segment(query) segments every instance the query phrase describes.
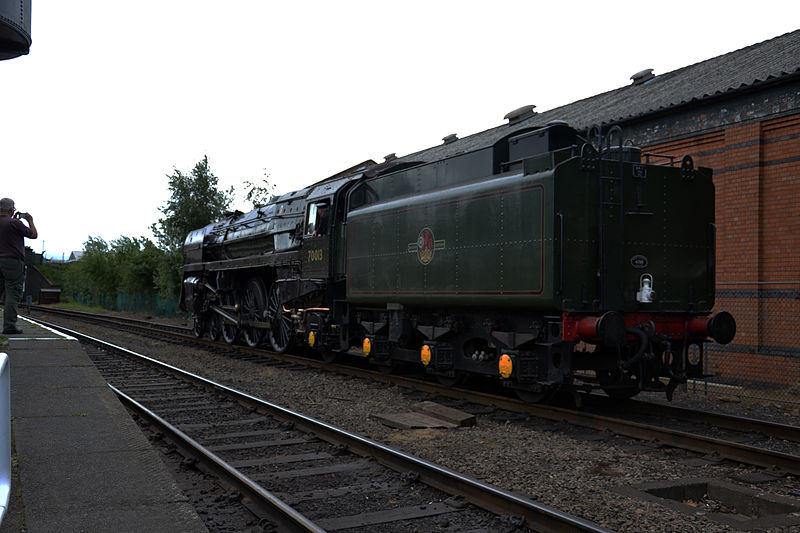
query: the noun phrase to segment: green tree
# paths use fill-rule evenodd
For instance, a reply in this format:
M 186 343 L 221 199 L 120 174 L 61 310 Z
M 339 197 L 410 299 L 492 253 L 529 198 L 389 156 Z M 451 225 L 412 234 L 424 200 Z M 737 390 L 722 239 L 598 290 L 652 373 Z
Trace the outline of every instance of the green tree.
M 161 248 L 167 251 L 179 250 L 189 232 L 204 226 L 220 218 L 229 210 L 234 190 L 232 186 L 227 192 L 218 189 L 218 178 L 210 171 L 207 155 L 195 166 L 187 176 L 175 167 L 173 174 L 168 176 L 171 197 L 160 210 L 164 216 L 151 226 Z
M 275 192 L 276 186 L 270 183 L 269 179 L 270 175 L 264 170 L 264 177 L 261 182 L 255 183 L 245 179 L 242 184 L 245 191 L 245 200 L 252 203 L 253 209 L 263 207 L 276 198 Z
M 155 276 L 154 281 L 158 291 L 158 294 L 165 298 L 177 298 L 180 291 L 180 285 L 182 281 L 183 254 L 181 249 L 167 251 L 161 250 L 162 254 L 159 256 L 158 261 L 155 266 Z
M 115 267 L 108 243 L 100 237 L 94 237 L 88 236 L 88 241 L 84 243 L 84 253 L 80 261 L 69 265 L 69 269 L 65 270 L 64 281 L 65 288 L 70 295 L 85 303 L 97 304 L 101 298 L 107 295 L 116 294 L 119 277 L 119 273 Z
M 119 293 L 156 293 L 156 268 L 165 252 L 159 250 L 151 240 L 143 237 L 137 238 L 123 236 L 110 242 L 111 260 L 114 264 L 119 277 L 117 291 Z

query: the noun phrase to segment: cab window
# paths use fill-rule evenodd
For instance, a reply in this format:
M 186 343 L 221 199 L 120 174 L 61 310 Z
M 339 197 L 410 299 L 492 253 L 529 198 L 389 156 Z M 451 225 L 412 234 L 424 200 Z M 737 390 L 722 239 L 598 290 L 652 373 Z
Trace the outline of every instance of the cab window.
M 317 202 L 309 205 L 306 224 L 306 235 L 313 236 L 320 236 L 328 233 L 329 219 L 329 206 L 327 202 Z

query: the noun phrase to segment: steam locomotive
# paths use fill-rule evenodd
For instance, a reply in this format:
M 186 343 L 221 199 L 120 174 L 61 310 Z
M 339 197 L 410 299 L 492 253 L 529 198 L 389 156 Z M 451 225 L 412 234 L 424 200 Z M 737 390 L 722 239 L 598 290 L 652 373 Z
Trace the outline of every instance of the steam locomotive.
M 442 145 L 401 158 L 390 156 L 381 164 L 370 162 L 279 198 L 249 213 L 236 213 L 189 234 L 185 240 L 181 306 L 193 314 L 195 334 L 285 352 L 302 344 L 330 362 L 343 353 L 364 357 L 387 370 L 400 363 L 415 365 L 444 383 L 455 384 L 467 376 L 483 375 L 500 381 L 526 400 L 539 401 L 556 389 L 602 389 L 611 397 L 628 398 L 644 390 L 665 390 L 669 399 L 678 384 L 703 375 L 704 342 L 730 343 L 737 324 L 727 311 L 712 315 L 715 293 L 714 189 L 711 169 L 694 167 L 691 157 L 660 159 L 624 141 L 618 126 L 603 134 L 598 126 L 580 133 L 561 121 L 537 126 L 510 120 L 509 124 L 463 139 L 447 136 Z

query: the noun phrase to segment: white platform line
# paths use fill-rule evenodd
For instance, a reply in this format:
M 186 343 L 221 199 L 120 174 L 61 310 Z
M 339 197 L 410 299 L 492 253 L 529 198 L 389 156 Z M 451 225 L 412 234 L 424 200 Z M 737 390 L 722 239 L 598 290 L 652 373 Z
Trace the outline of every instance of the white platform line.
M 19 318 L 31 324 L 33 324 L 40 328 L 44 329 L 59 336 L 61 339 L 55 339 L 51 337 L 15 337 L 11 336 L 7 337 L 9 341 L 34 340 L 78 340 L 74 337 L 70 336 L 44 325 L 27 318 L 23 316 L 19 316 Z

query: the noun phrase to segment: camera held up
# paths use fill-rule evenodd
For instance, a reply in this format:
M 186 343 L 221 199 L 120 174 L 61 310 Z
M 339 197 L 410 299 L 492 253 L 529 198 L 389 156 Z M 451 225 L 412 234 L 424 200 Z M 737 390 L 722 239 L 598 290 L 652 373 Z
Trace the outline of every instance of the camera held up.
M 27 217 L 27 213 L 17 211 L 14 216 L 15 218 L 22 219 L 26 219 Z

